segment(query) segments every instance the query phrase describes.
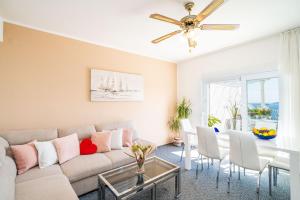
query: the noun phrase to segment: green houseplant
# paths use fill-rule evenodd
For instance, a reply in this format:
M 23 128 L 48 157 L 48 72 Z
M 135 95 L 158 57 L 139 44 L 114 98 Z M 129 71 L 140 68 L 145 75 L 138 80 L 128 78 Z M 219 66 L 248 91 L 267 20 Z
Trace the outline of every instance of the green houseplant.
M 221 122 L 221 120 L 216 117 L 212 115 L 208 115 L 208 125 L 209 127 L 213 127 L 214 125 L 222 123 Z
M 188 100 L 184 98 L 183 98 L 181 102 L 177 105 L 177 110 L 176 108 L 178 116 L 179 119 L 183 119 L 187 118 L 191 115 L 192 111 L 191 106 L 191 102 Z
M 181 127 L 180 123 L 180 119 L 184 119 L 189 117 L 190 116 L 192 112 L 191 105 L 190 101 L 185 98 L 183 98 L 177 105 L 176 110 L 176 114 L 168 121 L 168 125 L 170 129 L 174 134 L 174 144 L 178 146 L 180 146 L 182 142 L 179 134 Z

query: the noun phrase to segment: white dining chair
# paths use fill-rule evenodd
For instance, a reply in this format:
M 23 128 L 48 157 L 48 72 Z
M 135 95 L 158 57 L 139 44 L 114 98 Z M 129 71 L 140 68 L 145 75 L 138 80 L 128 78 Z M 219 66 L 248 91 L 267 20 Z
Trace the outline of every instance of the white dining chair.
M 231 169 L 231 165 L 234 164 L 245 169 L 248 169 L 253 170 L 258 172 L 256 193 L 259 193 L 260 187 L 260 181 L 261 175 L 264 169 L 265 169 L 269 162 L 269 160 L 259 157 L 257 146 L 254 139 L 252 135 L 247 134 L 239 132 L 231 131 L 229 135 L 230 146 L 229 157 L 229 163 L 230 161 L 229 170 L 230 172 L 228 178 L 228 194 L 230 191 L 230 181 L 232 174 Z
M 276 156 L 274 160 L 270 162 L 268 166 L 269 170 L 269 193 L 271 197 L 272 195 L 272 176 L 273 178 L 273 185 L 276 186 L 277 186 L 277 177 L 279 173 L 278 172 L 279 169 L 282 170 L 289 172 L 290 170 L 290 165 L 289 156 L 287 155 L 280 154 Z M 272 175 L 273 172 L 273 177 Z
M 192 126 L 189 119 L 182 119 L 181 118 L 180 123 L 181 128 L 182 136 L 185 137 L 190 134 L 190 135 L 194 135 L 191 137 L 195 137 L 196 135 L 196 129 L 192 127 Z M 191 139 L 191 144 L 192 148 L 195 148 L 197 146 L 197 142 L 194 138 L 192 141 Z M 183 158 L 184 148 L 185 148 L 185 144 L 183 142 L 181 154 L 180 161 L 181 162 Z
M 215 160 L 213 159 L 219 160 L 218 170 L 217 171 L 216 184 L 216 188 L 218 188 L 219 177 L 220 171 L 220 167 L 221 163 L 228 154 L 228 149 L 226 149 L 219 147 L 218 140 L 213 128 L 203 127 L 197 127 L 198 143 L 198 153 L 199 153 L 196 171 L 196 178 L 198 178 L 198 167 L 200 159 L 201 159 L 201 166 L 203 171 L 203 157 L 206 157 L 208 160 L 208 168 L 210 164 L 209 159 Z

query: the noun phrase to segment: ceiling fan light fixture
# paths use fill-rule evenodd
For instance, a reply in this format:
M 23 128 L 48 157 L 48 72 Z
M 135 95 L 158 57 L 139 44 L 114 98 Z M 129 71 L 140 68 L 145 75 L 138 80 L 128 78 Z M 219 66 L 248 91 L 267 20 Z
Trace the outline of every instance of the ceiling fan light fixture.
M 154 14 L 150 15 L 150 18 L 166 22 L 177 25 L 182 30 L 175 31 L 168 34 L 160 37 L 152 41 L 152 43 L 156 44 L 173 36 L 181 33 L 182 37 L 179 38 L 185 38 L 188 44 L 189 50 L 191 53 L 191 49 L 197 47 L 198 33 L 197 35 L 198 30 L 202 31 L 203 30 L 234 30 L 240 27 L 238 24 L 199 24 L 207 17 L 222 5 L 226 0 L 213 0 L 210 4 L 205 7 L 198 15 L 191 14 L 192 9 L 194 6 L 194 2 L 188 2 L 184 4 L 185 9 L 190 13 L 179 20 L 171 18 L 158 14 Z
M 189 30 L 188 29 L 185 33 L 184 31 L 184 36 L 187 38 L 194 39 L 196 35 L 196 31 L 193 29 Z

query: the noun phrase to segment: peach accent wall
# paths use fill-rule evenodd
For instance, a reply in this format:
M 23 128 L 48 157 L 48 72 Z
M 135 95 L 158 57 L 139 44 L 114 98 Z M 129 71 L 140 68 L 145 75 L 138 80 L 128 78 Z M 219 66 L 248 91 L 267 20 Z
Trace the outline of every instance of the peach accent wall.
M 161 144 L 168 143 L 170 132 L 167 127 L 167 121 L 174 111 L 176 100 L 176 64 L 120 51 L 34 30 L 11 24 L 4 23 L 4 42 L 0 44 L 0 129 L 46 128 L 55 127 L 65 127 L 108 122 L 127 119 L 135 120 L 139 132 L 142 138 Z M 141 102 L 90 102 L 90 72 L 91 68 L 141 74 L 144 78 L 144 91 L 145 99 Z

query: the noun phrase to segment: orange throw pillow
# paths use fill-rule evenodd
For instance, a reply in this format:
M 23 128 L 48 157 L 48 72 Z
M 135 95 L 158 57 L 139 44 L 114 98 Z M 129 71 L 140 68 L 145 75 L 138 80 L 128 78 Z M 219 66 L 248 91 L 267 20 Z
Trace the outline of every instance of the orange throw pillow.
M 34 143 L 36 140 L 27 144 L 21 145 L 12 145 L 11 148 L 16 164 L 18 171 L 18 173 L 19 175 L 24 173 L 30 169 L 38 164 L 38 155 Z
M 92 133 L 91 139 L 93 144 L 94 143 L 97 147 L 97 152 L 106 152 L 111 151 L 111 141 L 112 133 L 109 131 L 105 131 L 107 132 L 97 132 L 93 134 Z

